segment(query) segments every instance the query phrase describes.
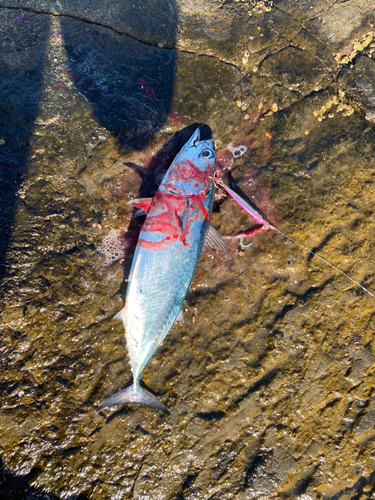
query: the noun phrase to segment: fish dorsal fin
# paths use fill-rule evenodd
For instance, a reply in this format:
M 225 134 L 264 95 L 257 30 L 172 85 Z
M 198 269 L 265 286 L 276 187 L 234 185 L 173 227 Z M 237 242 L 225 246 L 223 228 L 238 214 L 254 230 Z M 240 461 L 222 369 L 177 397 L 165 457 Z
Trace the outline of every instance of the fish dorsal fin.
M 211 249 L 217 249 L 222 250 L 226 252 L 230 251 L 228 246 L 224 239 L 223 238 L 212 225 L 210 225 L 206 235 L 203 247 L 203 251 L 205 251 Z
M 147 214 L 148 211 L 153 198 L 139 198 L 131 200 L 127 203 L 127 204 L 135 207 L 142 210 Z M 137 215 L 141 215 L 143 214 L 139 214 Z

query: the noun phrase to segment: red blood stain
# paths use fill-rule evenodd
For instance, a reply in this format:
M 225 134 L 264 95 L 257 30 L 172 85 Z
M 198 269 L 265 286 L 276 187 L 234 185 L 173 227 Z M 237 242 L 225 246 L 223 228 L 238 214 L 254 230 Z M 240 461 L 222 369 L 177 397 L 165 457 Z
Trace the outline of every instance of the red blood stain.
M 27 13 L 25 14 L 15 14 L 11 16 L 10 15 L 10 19 L 16 22 L 22 22 L 28 17 L 33 17 L 34 14 L 32 13 Z
M 127 176 L 122 176 L 117 179 L 117 183 L 115 185 L 109 184 L 108 188 L 111 194 L 119 198 L 124 198 L 128 196 L 129 194 L 129 186 L 128 181 L 129 183 Z
M 250 155 L 260 149 L 261 154 L 256 155 L 260 157 L 259 165 L 254 161 L 258 158 L 251 157 L 252 168 L 248 168 L 243 170 L 243 185 L 239 187 L 244 189 L 244 193 L 265 215 L 271 223 L 279 221 L 281 218 L 277 212 L 277 208 L 270 199 L 271 187 L 264 185 L 264 176 L 258 167 L 266 165 L 270 161 L 272 136 L 270 132 L 266 133 L 263 141 L 258 145 L 254 142 L 254 137 L 251 133 L 255 124 L 263 113 L 258 109 L 252 113 L 252 119 L 245 132 L 240 136 L 236 137 L 226 149 L 217 153 L 216 157 L 217 165 L 217 177 L 224 180 L 229 174 L 232 168 L 235 159 L 233 153 L 237 148 L 243 145 L 247 147 L 247 153 L 244 155 Z M 215 194 L 215 200 L 221 203 L 223 200 L 227 199 L 227 194 L 224 190 L 219 188 Z
M 142 90 L 143 90 L 147 97 L 151 98 L 155 93 L 154 88 L 153 90 L 152 86 L 147 83 L 142 79 L 138 82 L 138 87 Z
M 205 218 L 209 221 L 210 221 L 210 217 L 203 202 L 203 200 L 207 197 L 205 196 L 200 196 L 196 195 L 198 196 L 191 196 L 191 199 L 195 202 L 196 202 L 200 210 Z
M 150 212 L 143 225 L 141 235 L 137 243 L 142 247 L 156 251 L 161 250 L 178 240 L 182 239 L 181 217 L 186 206 L 186 198 L 180 197 L 170 194 L 157 191 L 154 199 L 153 206 L 154 210 L 150 209 Z M 149 241 L 141 237 L 143 232 L 148 233 L 156 233 L 163 236 L 162 240 L 157 242 Z M 154 215 L 152 214 L 156 210 L 158 212 Z
M 207 170 L 203 171 L 198 167 L 191 161 L 186 158 L 180 165 L 178 172 L 177 179 L 171 178 L 169 182 L 173 182 L 175 180 L 184 179 L 189 180 L 192 184 L 194 181 L 199 183 L 206 182 L 210 174 Z M 197 188 L 199 184 L 196 184 Z
M 233 151 L 240 146 L 245 146 L 251 152 L 255 149 L 252 137 L 244 135 L 237 138 L 224 150 L 216 154 L 216 158 L 218 174 L 218 178 L 224 178 L 232 168 L 234 159 Z
M 234 158 L 233 159 L 233 154 L 229 149 L 225 149 L 225 150 L 218 153 L 217 152 L 216 158 L 216 162 L 218 174 L 218 177 L 223 178 L 224 178 L 226 173 L 229 172 L 232 167 Z
M 168 118 L 168 119 L 172 124 L 179 125 L 185 125 L 186 123 L 186 121 L 182 118 L 179 115 L 175 109 L 176 108 L 170 108 L 170 112 Z

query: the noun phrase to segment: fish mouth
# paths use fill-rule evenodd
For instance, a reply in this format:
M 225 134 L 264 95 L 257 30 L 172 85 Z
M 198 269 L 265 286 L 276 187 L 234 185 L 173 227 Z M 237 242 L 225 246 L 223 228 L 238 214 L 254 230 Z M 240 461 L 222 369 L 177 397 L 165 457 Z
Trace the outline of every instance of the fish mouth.
M 209 139 L 201 140 L 200 134 L 200 130 L 198 127 L 191 137 L 188 142 L 189 147 L 198 147 L 199 144 L 206 144 L 208 148 L 211 148 L 214 152 L 215 148 L 214 141 L 213 139 Z
M 197 128 L 189 140 L 190 147 L 196 147 L 196 143 L 199 142 L 200 142 L 200 130 L 201 129 Z

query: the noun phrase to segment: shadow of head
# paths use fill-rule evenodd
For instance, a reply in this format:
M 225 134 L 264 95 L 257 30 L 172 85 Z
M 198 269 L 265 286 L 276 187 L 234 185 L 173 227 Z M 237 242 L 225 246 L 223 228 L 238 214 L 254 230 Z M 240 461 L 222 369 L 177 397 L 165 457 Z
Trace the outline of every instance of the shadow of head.
M 161 147 L 149 160 L 145 166 L 141 166 L 131 163 L 125 163 L 125 165 L 133 169 L 138 173 L 142 180 L 137 197 L 140 198 L 154 196 L 165 174 L 175 158 L 184 145 L 191 137 L 198 127 L 200 131 L 200 140 L 207 140 L 212 138 L 212 130 L 208 125 L 199 123 L 193 123 L 175 133 L 172 138 Z
M 119 143 L 132 149 L 144 147 L 164 123 L 170 111 L 173 88 L 175 61 L 175 52 L 173 48 L 175 42 L 177 23 L 177 12 L 173 0 L 146 0 L 133 6 L 131 1 L 125 5 L 114 2 L 107 2 L 107 7 L 116 10 L 115 15 L 112 13 L 117 29 L 132 35 L 122 34 L 117 31 L 99 25 L 86 23 L 69 18 L 62 18 L 61 24 L 69 61 L 71 76 L 77 88 L 91 102 L 95 117 L 108 130 L 115 134 Z

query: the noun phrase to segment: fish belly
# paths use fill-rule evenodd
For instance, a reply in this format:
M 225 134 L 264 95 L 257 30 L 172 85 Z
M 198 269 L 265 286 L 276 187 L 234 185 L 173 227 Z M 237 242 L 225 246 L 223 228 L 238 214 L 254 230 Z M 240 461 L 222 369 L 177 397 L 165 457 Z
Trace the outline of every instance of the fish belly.
M 205 230 L 200 239 L 193 245 L 186 246 L 181 241 L 176 241 L 173 246 L 161 251 L 155 251 L 137 246 L 130 275 L 130 281 L 126 298 L 125 313 L 125 323 L 127 346 L 130 356 L 134 380 L 138 380 L 145 366 L 165 337 L 179 314 L 184 301 L 196 267 L 203 245 Z

